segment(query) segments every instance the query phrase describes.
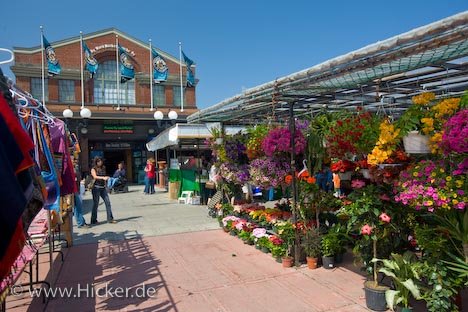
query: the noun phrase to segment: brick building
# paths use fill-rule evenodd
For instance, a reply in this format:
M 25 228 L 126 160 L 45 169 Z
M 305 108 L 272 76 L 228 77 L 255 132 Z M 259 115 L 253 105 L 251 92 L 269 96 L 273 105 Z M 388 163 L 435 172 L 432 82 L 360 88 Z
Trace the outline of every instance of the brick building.
M 50 41 L 62 69 L 60 75 L 45 78 L 46 108 L 54 115 L 63 120 L 63 110 L 69 108 L 75 113 L 68 122 L 70 130 L 78 135 L 82 151 L 80 158 L 82 171 L 88 171 L 91 159 L 97 155 L 102 155 L 106 160 L 106 165 L 110 174 L 115 170 L 118 162 L 123 161 L 127 164 L 127 175 L 131 181 L 137 183 L 148 154 L 145 147 L 145 143 L 176 121 L 168 119 L 168 114 L 171 110 L 177 113 L 177 122 L 184 122 L 187 116 L 197 111 L 195 93 L 196 86 L 183 89 L 183 112 L 181 108 L 180 67 L 179 59 L 158 49 L 156 41 L 152 46 L 166 62 L 169 72 L 167 81 L 153 85 L 153 110 L 151 110 L 150 65 L 150 50 L 149 43 L 138 40 L 114 28 L 86 34 L 82 37 L 100 65 L 96 74 L 92 80 L 88 72 L 84 70 L 84 105 L 93 113 L 89 120 L 81 118 L 80 113 L 81 103 L 80 40 L 79 36 L 58 41 Z M 29 92 L 37 99 L 42 99 L 41 58 L 41 45 L 29 48 L 14 47 L 15 63 L 11 68 L 16 77 L 16 82 L 19 87 Z M 135 72 L 135 79 L 119 84 L 120 96 L 117 90 L 116 35 L 120 46 L 124 47 L 131 56 Z M 157 122 L 152 116 L 157 109 L 164 114 L 164 120 Z M 185 87 L 186 75 L 186 66 L 182 63 L 182 77 Z M 45 62 L 45 70 L 47 73 L 47 62 Z M 166 157 L 162 152 L 161 157 Z

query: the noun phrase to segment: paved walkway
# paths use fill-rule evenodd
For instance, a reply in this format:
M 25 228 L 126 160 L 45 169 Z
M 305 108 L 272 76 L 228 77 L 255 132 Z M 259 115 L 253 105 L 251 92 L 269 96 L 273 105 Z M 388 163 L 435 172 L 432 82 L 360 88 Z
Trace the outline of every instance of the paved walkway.
M 118 224 L 100 224 L 89 229 L 75 229 L 75 246 L 65 251 L 65 260 L 63 264 L 56 258 L 51 274 L 48 269 L 47 257 L 41 257 L 41 275 L 54 283 L 58 291 L 70 290 L 70 295 L 57 295 L 44 305 L 39 297 L 32 300 L 28 295 L 8 296 L 7 307 L 9 311 L 187 311 L 243 311 L 289 311 L 293 312 L 308 311 L 366 311 L 362 287 L 364 278 L 355 272 L 350 254 L 345 259 L 345 265 L 334 270 L 298 268 L 284 268 L 270 256 L 242 243 L 242 241 L 223 232 L 215 219 L 208 217 L 205 206 L 179 205 L 173 200 L 169 200 L 167 194 L 161 191 L 154 195 L 141 195 L 141 186 L 131 187 L 129 194 L 111 194 L 114 216 Z M 89 221 L 90 194 L 85 196 L 86 210 L 85 218 Z M 102 204 L 99 209 L 98 220 L 105 218 L 105 208 Z

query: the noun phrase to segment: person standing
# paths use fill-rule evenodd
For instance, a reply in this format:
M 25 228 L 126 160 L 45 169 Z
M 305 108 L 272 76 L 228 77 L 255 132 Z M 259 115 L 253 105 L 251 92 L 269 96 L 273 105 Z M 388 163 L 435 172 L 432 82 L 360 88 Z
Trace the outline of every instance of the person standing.
M 106 174 L 106 172 L 103 159 L 97 155 L 94 160 L 92 169 L 91 170 L 91 175 L 95 181 L 94 185 L 92 189 L 93 203 L 91 218 L 91 224 L 97 224 L 97 211 L 99 203 L 99 196 L 103 199 L 106 207 L 107 219 L 107 223 L 118 223 L 114 220 L 112 212 L 110 200 L 107 192 L 106 185 L 106 181 L 110 178 Z
M 145 171 L 145 187 L 144 192 L 146 195 L 155 193 L 154 185 L 155 183 L 155 162 L 154 158 L 149 158 L 147 161 L 144 171 Z
M 74 163 L 75 177 L 78 191 L 74 194 L 74 214 L 78 228 L 88 228 L 91 226 L 87 225 L 83 216 L 82 205 L 82 200 L 80 192 L 81 176 L 79 165 L 77 159 L 75 158 L 73 162 Z

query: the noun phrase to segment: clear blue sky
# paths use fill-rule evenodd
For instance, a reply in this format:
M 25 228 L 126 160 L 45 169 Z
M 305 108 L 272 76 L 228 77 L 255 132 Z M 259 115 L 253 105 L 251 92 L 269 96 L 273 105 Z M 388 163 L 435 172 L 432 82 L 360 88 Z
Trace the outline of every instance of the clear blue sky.
M 173 55 L 178 57 L 178 41 L 182 42 L 184 52 L 197 63 L 197 77 L 200 81 L 197 90 L 197 103 L 199 108 L 205 108 L 240 93 L 243 88 L 249 88 L 304 69 L 345 53 L 458 13 L 468 10 L 468 0 L 444 0 L 342 1 L 331 0 L 325 1 L 302 0 L 282 1 L 265 0 L 207 1 L 202 0 L 156 1 L 143 0 L 123 1 L 65 1 L 61 0 L 37 1 L 14 0 L 2 5 L 2 15 L 0 19 L 0 47 L 6 48 L 35 46 L 40 44 L 40 25 L 44 25 L 46 38 L 51 42 L 79 35 L 79 30 L 88 33 L 111 27 L 115 27 L 143 41 L 152 39 L 153 45 Z M 7 66 L 2 65 L 7 75 L 12 76 Z M 6 55 L 2 53 L 0 57 L 4 59 Z

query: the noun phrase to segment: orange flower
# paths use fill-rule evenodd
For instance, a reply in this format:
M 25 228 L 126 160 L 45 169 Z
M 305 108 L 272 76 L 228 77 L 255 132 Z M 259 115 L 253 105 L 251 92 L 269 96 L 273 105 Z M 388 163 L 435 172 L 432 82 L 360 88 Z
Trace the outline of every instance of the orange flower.
M 316 180 L 315 177 L 308 177 L 306 181 L 307 181 L 307 183 L 311 184 L 315 184 Z
M 285 178 L 285 183 L 288 184 L 288 185 L 292 183 L 292 179 L 293 179 L 292 175 L 287 175 Z

